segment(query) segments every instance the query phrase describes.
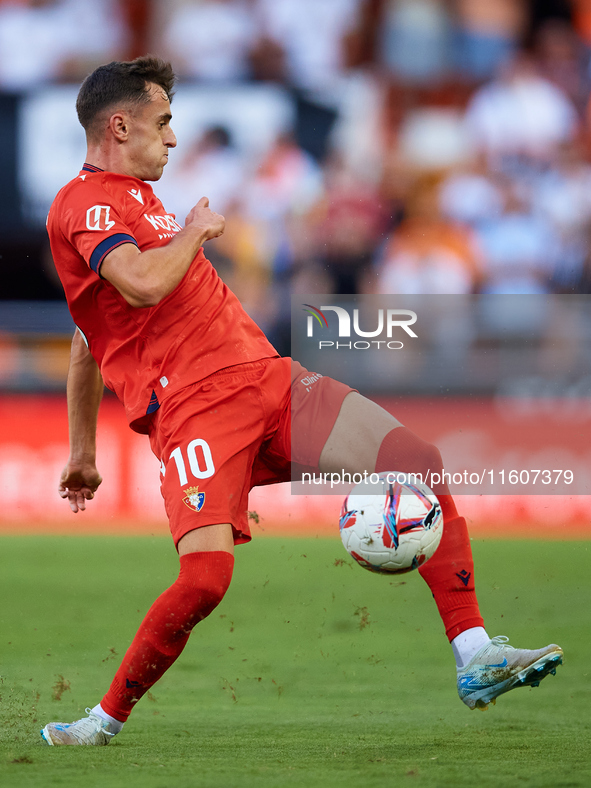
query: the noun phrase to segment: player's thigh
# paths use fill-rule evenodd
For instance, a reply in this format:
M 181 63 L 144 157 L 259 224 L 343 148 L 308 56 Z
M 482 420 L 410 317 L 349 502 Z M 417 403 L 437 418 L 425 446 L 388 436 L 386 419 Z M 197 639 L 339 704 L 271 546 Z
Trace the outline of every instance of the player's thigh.
M 229 523 L 211 525 L 203 526 L 188 532 L 179 541 L 177 547 L 180 556 L 190 553 L 205 551 L 224 551 L 233 554 L 234 550 L 234 534 L 232 525 Z
M 323 472 L 339 472 L 343 470 L 350 473 L 356 473 L 366 471 L 373 473 L 380 447 L 385 436 L 392 430 L 403 425 L 399 421 L 377 404 L 356 392 L 351 392 L 344 399 L 336 421 L 320 455 L 319 470 Z

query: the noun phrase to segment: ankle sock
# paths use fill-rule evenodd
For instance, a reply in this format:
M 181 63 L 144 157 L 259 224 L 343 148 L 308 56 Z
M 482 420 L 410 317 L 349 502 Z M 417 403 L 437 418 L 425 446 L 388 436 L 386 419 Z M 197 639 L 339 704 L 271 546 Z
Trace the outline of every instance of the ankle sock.
M 98 704 L 91 710 L 95 715 L 109 722 L 110 724 L 110 732 L 116 735 L 123 729 L 124 723 L 108 714 L 103 710 L 100 704 Z
M 490 642 L 490 639 L 483 627 L 473 627 L 462 632 L 450 642 L 451 644 L 458 669 L 465 667 L 479 650 Z

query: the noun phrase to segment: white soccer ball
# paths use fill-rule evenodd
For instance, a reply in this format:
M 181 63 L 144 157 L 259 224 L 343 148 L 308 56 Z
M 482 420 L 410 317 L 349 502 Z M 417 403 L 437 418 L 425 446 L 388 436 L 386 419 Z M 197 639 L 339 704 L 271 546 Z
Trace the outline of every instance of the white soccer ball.
M 419 567 L 434 554 L 441 540 L 443 529 L 443 517 L 440 505 L 436 497 L 427 485 L 416 480 L 413 475 L 400 472 L 384 472 L 367 477 L 374 483 L 379 476 L 379 481 L 375 484 L 360 483 L 355 486 L 343 502 L 339 523 L 342 542 L 349 554 L 363 567 L 373 572 L 384 573 L 403 573 Z

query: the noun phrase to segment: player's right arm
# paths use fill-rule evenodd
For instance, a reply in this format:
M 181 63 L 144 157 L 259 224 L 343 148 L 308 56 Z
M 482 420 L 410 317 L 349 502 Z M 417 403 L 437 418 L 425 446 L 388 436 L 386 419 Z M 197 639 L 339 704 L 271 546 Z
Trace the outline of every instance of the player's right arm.
M 118 246 L 109 252 L 102 263 L 100 274 L 116 288 L 132 307 L 148 307 L 155 306 L 175 289 L 187 272 L 200 247 L 206 241 L 219 236 L 224 232 L 225 218 L 209 209 L 209 200 L 204 196 L 191 211 L 188 216 L 184 227 L 167 245 L 142 251 L 129 242 Z
M 96 466 L 96 432 L 99 407 L 103 394 L 104 386 L 101 374 L 97 364 L 90 353 L 80 330 L 76 329 L 72 343 L 67 385 L 70 455 L 67 464 L 62 473 L 59 486 L 59 493 L 61 497 L 68 500 L 70 507 L 74 513 L 85 509 L 86 500 L 92 499 L 96 490 L 102 481 Z

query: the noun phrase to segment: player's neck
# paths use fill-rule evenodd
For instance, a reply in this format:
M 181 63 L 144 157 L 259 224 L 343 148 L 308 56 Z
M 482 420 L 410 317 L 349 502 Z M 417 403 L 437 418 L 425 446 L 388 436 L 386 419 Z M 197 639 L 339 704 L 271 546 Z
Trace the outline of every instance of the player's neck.
M 104 171 L 133 177 L 137 177 L 129 163 L 126 161 L 125 157 L 121 156 L 119 151 L 101 146 L 94 146 L 88 145 L 85 162 Z

